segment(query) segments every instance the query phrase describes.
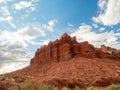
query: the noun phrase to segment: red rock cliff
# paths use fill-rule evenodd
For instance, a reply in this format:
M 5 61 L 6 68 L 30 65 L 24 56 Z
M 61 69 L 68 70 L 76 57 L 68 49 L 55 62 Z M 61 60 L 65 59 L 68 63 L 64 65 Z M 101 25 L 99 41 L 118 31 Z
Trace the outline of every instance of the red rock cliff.
M 31 59 L 31 64 L 36 63 L 45 63 L 50 61 L 54 61 L 58 62 L 62 60 L 69 60 L 69 59 L 74 57 L 77 56 L 81 56 L 91 58 L 97 57 L 98 58 L 111 58 L 113 57 L 120 58 L 120 51 L 113 48 L 107 47 L 105 45 L 101 45 L 101 46 L 100 50 L 99 48 L 94 48 L 94 46 L 90 44 L 86 41 L 78 43 L 76 40 L 76 37 L 71 37 L 66 33 L 65 33 L 59 38 L 61 39 L 58 39 L 53 42 L 49 42 L 49 44 L 47 46 L 45 45 L 40 48 L 37 50 L 33 59 Z

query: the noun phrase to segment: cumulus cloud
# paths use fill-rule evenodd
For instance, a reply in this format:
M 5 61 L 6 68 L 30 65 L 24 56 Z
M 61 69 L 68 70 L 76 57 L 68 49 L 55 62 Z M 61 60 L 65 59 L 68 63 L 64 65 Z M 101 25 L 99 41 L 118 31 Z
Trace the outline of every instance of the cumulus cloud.
M 36 0 L 32 0 L 30 1 L 21 1 L 18 3 L 14 5 L 16 6 L 14 6 L 16 10 L 19 10 L 27 8 L 31 9 L 33 12 L 35 9 L 34 2 L 36 2 Z
M 31 56 L 32 51 L 30 54 L 29 49 L 28 47 L 31 45 L 41 45 L 45 44 L 49 42 L 48 40 L 42 41 L 41 42 L 35 41 L 38 39 L 36 38 L 43 37 L 46 35 L 45 31 L 46 33 L 46 28 L 42 26 L 44 25 L 39 24 L 41 25 L 37 24 L 39 25 L 35 24 L 36 25 L 32 24 L 29 24 L 31 25 L 26 25 L 26 26 L 21 28 L 16 31 L 12 32 L 14 31 L 9 31 L 5 30 L 0 32 L 0 50 L 1 48 L 0 53 L 0 60 L 4 60 L 7 61 L 5 60 L 14 61 L 12 62 L 17 61 L 25 61 L 30 59 L 31 57 L 32 59 L 32 54 Z M 48 24 L 48 25 L 53 26 L 54 26 L 53 22 L 50 21 Z
M 106 9 L 107 1 L 108 0 L 99 0 L 98 3 L 98 7 L 102 10 Z
M 10 0 L 0 0 L 0 3 L 6 3 L 8 1 L 12 1 Z
M 26 62 L 22 61 L 23 62 L 6 62 L 1 64 L 0 67 L 1 65 L 0 70 L 0 74 L 6 73 L 20 69 L 30 64 L 28 63 L 30 62 Z
M 34 39 L 41 36 L 45 36 L 45 32 L 42 30 L 41 29 L 39 26 L 35 26 L 29 27 L 31 26 L 27 26 L 25 27 L 24 27 L 20 29 L 15 32 L 13 32 L 5 31 L 1 32 L 0 37 L 0 41 L 4 41 L 2 42 L 6 41 L 11 42 L 16 42 L 17 41 L 22 43 L 25 48 L 27 46 L 27 42 L 30 42 Z
M 97 47 L 98 47 L 102 44 L 104 44 L 115 48 L 119 48 L 120 44 L 117 40 L 120 38 L 120 33 L 116 33 L 113 31 L 102 33 L 97 33 L 92 31 L 92 27 L 89 25 L 83 25 L 79 26 L 79 27 L 75 32 L 70 35 L 75 36 L 76 36 L 78 41 L 80 42 L 83 41 L 89 41 L 89 42 Z
M 93 20 L 98 23 L 102 23 L 104 25 L 109 26 L 116 25 L 120 23 L 120 0 L 99 0 L 98 5 L 100 9 L 99 11 L 99 15 L 97 17 L 93 17 Z
M 10 66 L 11 68 L 15 65 L 15 61 L 17 64 L 18 60 L 20 63 L 20 61 L 22 62 L 29 61 L 32 57 L 32 52 L 30 52 L 28 46 L 29 48 L 30 44 L 37 44 L 34 39 L 38 38 L 39 37 L 45 36 L 45 32 L 42 30 L 41 30 L 40 26 L 36 26 L 32 25 L 34 26 L 30 25 L 32 26 L 27 26 L 17 30 L 17 31 L 14 32 L 5 30 L 6 31 L 1 31 L 0 33 L 0 62 L 1 62 L 1 60 L 5 62 L 2 62 L 1 64 L 5 66 L 1 67 L 0 72 L 3 72 L 5 68 L 6 70 L 7 66 Z M 3 64 L 5 63 L 9 64 L 6 62 L 9 61 L 10 63 L 9 65 L 5 65 Z M 27 64 L 22 63 L 20 67 L 24 66 Z M 19 63 L 18 64 L 19 66 Z M 14 68 L 13 69 L 14 71 Z
M 43 25 L 44 27 L 45 28 L 51 31 L 54 31 L 54 26 L 56 25 L 57 21 L 58 20 L 52 20 L 47 23 L 49 24 L 45 24 Z
M 15 35 L 18 35 L 15 37 L 28 41 L 34 39 L 40 36 L 45 36 L 45 32 L 43 30 L 42 31 L 40 26 L 34 26 L 30 27 L 28 26 L 23 28 L 22 28 L 15 33 Z
M 22 9 L 26 8 L 31 6 L 33 4 L 31 2 L 21 1 L 17 4 L 15 4 L 15 9 L 19 10 Z
M 23 46 L 21 42 L 15 41 L 17 42 L 13 41 L 14 42 L 10 41 L 5 42 L 3 44 L 3 41 L 0 45 L 0 50 L 1 48 L 0 53 L 0 74 L 13 71 L 21 68 L 28 65 L 26 62 L 28 62 L 32 56 L 32 54 L 27 52 L 27 49 Z
M 6 31 L 4 31 L 0 32 L 0 50 L 1 48 L 0 53 L 0 63 L 1 61 L 0 66 L 1 66 L 0 69 L 0 73 L 4 73 L 16 70 L 25 67 L 23 66 L 27 66 L 29 64 L 29 60 L 34 56 L 32 56 L 32 52 L 29 52 L 28 48 L 29 44 L 36 44 L 36 42 L 32 41 L 38 37 L 45 36 L 45 34 L 40 28 L 40 27 L 35 26 L 31 27 L 27 27 L 27 26 L 25 27 L 20 29 L 14 32 Z

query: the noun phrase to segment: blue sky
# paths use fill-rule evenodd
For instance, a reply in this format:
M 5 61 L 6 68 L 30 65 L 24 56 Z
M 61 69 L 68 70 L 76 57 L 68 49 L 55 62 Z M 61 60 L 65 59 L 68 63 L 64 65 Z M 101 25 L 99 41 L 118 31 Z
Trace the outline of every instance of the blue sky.
M 78 41 L 79 42 L 84 41 L 88 41 L 96 47 L 100 47 L 101 43 L 115 48 L 120 49 L 120 0 L 0 0 L 0 73 L 4 73 L 19 69 L 23 67 L 28 65 L 31 58 L 33 57 L 36 50 L 38 48 L 42 45 L 47 44 L 49 41 L 54 40 L 58 38 L 65 32 L 72 36 L 76 36 Z

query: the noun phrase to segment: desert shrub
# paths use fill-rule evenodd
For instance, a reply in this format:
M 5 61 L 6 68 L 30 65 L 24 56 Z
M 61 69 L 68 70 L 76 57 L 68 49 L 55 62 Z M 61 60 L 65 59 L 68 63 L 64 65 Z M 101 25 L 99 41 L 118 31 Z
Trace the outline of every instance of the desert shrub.
M 65 87 L 64 87 L 60 90 L 71 90 L 69 88 Z
M 54 90 L 54 86 L 48 84 L 44 84 L 40 83 L 38 86 L 38 90 Z
M 120 90 L 120 86 L 113 84 L 109 86 L 108 86 L 107 90 Z
M 96 88 L 92 87 L 88 87 L 87 90 L 98 90 Z
M 54 87 L 54 90 L 61 90 L 57 87 Z
M 10 90 L 21 90 L 20 87 L 21 86 L 15 85 L 11 87 L 10 86 Z
M 33 84 L 31 83 L 26 84 L 25 86 L 23 86 L 21 90 L 35 90 L 35 88 Z
M 80 88 L 76 86 L 74 89 L 75 90 L 80 90 Z

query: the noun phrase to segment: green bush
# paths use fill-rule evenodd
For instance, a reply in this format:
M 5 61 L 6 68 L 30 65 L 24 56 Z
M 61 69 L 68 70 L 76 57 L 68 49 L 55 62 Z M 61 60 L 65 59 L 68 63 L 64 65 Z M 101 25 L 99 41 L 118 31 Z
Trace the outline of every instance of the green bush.
M 71 90 L 69 88 L 65 87 L 63 87 L 62 90 Z
M 54 87 L 54 90 L 61 90 L 57 87 Z
M 76 86 L 74 89 L 75 90 L 80 90 L 80 88 Z
M 48 84 L 44 84 L 40 83 L 38 86 L 38 90 L 54 90 L 54 86 Z
M 20 86 L 16 85 L 13 85 L 15 86 L 8 88 L 11 90 L 20 90 Z
M 20 89 L 20 86 L 18 85 L 12 86 L 14 87 L 9 88 L 9 90 L 59 90 L 56 86 L 56 88 L 52 85 L 47 84 L 39 83 L 36 88 L 38 89 L 35 89 L 34 85 L 30 82 L 29 82 Z M 109 86 L 108 87 L 106 90 L 120 90 L 120 86 L 118 85 L 113 84 Z M 93 87 L 89 87 L 85 90 L 97 90 L 97 89 Z M 66 87 L 64 87 L 60 90 L 71 90 L 70 88 Z M 74 89 L 71 89 L 74 90 L 82 90 L 80 88 L 76 86 Z M 4 89 L 0 89 L 1 90 L 2 90 Z
M 35 88 L 33 84 L 31 83 L 29 83 L 23 87 L 22 88 L 21 90 L 35 90 Z
M 88 87 L 87 90 L 98 90 L 96 88 L 92 87 Z
M 120 90 L 120 86 L 113 84 L 109 86 L 108 86 L 107 90 Z

